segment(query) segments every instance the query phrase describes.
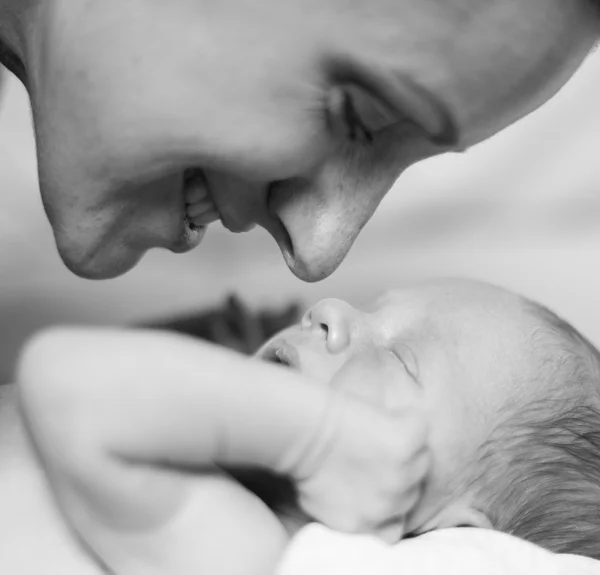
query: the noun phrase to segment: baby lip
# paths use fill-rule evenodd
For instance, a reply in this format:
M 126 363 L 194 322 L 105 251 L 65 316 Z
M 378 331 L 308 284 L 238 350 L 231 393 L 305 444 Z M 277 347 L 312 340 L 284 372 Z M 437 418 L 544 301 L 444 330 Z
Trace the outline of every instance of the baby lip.
M 277 339 L 270 344 L 263 354 L 262 359 L 273 363 L 282 365 L 294 369 L 299 369 L 300 365 L 298 350 L 283 339 Z

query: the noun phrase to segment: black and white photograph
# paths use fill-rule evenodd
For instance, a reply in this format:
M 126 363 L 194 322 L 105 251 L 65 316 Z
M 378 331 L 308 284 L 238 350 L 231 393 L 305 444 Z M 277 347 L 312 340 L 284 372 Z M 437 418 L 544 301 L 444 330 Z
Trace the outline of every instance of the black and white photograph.
M 0 575 L 600 575 L 600 0 L 0 0 Z

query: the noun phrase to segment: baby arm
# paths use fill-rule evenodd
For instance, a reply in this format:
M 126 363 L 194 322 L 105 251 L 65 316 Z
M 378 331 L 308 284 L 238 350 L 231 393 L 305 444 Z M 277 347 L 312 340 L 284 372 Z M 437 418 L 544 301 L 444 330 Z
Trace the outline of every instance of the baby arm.
M 281 367 L 259 362 L 183 336 L 152 331 L 63 329 L 49 330 L 33 339 L 22 354 L 17 375 L 24 419 L 62 513 L 78 537 L 118 575 L 165 573 L 175 575 L 206 571 L 205 552 L 214 550 L 210 523 L 202 522 L 202 505 L 211 504 L 197 487 L 219 467 L 254 466 L 291 477 L 298 487 L 300 505 L 311 517 L 342 531 L 384 533 L 377 528 L 382 525 L 395 541 L 402 535 L 402 518 L 416 502 L 427 467 L 423 420 L 410 413 L 388 414 Z M 282 537 L 263 514 L 274 539 Z
M 294 475 L 295 460 L 311 441 L 330 400 L 329 392 L 280 367 L 261 363 L 188 338 L 165 333 L 110 330 L 59 329 L 40 335 L 27 346 L 17 373 L 25 422 L 42 461 L 60 508 L 75 532 L 99 559 L 119 575 L 142 573 L 203 573 L 215 551 L 219 530 L 214 523 L 229 525 L 220 531 L 232 535 L 250 515 L 257 523 L 245 525 L 245 538 L 259 547 L 258 535 L 271 537 L 268 548 L 253 558 L 257 573 L 266 573 L 265 564 L 272 564 L 284 536 L 273 515 L 248 493 L 219 474 L 215 466 L 249 465 Z M 220 573 L 231 572 L 231 561 L 241 554 L 238 548 L 223 559 Z M 251 565 L 241 563 L 241 573 L 252 573 Z M 251 513 L 235 514 L 235 509 L 251 507 Z

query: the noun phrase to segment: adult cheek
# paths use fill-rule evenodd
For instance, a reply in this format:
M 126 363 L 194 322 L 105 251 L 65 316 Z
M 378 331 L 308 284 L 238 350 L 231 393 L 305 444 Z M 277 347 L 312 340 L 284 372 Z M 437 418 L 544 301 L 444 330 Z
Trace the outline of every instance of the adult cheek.
M 271 185 L 269 208 L 281 221 L 287 233 L 287 242 L 278 241 L 290 269 L 301 279 L 312 282 L 321 280 L 333 273 L 342 262 L 362 229 L 370 219 L 382 200 L 405 169 L 419 161 L 445 151 L 429 140 L 420 129 L 400 123 L 383 130 L 370 144 L 350 143 L 342 144 L 336 153 L 330 156 L 312 173 Z

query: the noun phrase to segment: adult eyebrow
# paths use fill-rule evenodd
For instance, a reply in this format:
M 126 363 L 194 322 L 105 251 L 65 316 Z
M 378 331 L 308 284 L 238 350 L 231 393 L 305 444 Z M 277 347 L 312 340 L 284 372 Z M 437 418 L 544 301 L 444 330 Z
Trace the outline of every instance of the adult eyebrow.
M 408 74 L 403 72 L 384 72 L 378 69 L 347 58 L 341 58 L 331 62 L 329 66 L 330 79 L 338 83 L 353 83 L 370 92 L 373 96 L 391 109 L 400 118 L 407 117 L 427 132 L 431 141 L 436 145 L 457 150 L 460 146 L 461 136 L 456 118 L 448 105 L 440 97 L 418 82 Z

